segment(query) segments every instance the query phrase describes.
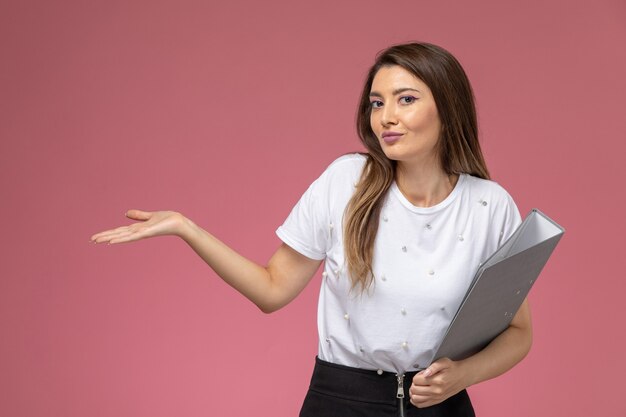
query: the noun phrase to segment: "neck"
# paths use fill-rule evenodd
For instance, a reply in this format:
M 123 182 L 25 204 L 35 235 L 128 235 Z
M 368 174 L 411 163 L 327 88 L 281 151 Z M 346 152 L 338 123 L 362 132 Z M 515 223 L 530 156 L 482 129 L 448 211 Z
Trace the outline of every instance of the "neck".
M 418 207 L 431 207 L 443 201 L 453 190 L 458 180 L 459 175 L 448 175 L 441 167 L 438 162 L 430 164 L 409 165 L 399 161 L 396 167 L 395 179 L 399 189 L 406 198 L 414 205 Z

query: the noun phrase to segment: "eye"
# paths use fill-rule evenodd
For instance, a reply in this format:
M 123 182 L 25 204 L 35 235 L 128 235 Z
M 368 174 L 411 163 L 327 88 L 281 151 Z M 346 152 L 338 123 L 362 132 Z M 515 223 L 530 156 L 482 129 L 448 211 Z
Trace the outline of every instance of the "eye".
M 382 107 L 383 104 L 382 101 L 378 100 L 374 100 L 370 102 L 371 107 L 374 108 L 378 108 Z
M 417 100 L 416 99 L 416 98 L 412 96 L 404 96 L 400 98 L 400 102 L 403 104 L 410 104 Z

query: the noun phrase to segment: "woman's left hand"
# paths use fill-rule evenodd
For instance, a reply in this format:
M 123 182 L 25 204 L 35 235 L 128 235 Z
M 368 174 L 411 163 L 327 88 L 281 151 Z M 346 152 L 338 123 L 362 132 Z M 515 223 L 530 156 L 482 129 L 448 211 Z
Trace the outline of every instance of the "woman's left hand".
M 456 394 L 469 386 L 468 377 L 467 373 L 461 362 L 455 362 L 445 357 L 434 362 L 426 369 L 420 372 L 414 376 L 409 392 L 411 404 L 419 408 L 425 408 L 442 402 L 448 398 Z
M 448 358 L 439 359 L 430 365 L 427 369 L 416 374 L 409 391 L 411 403 L 420 409 L 437 404 L 456 394 L 469 386 L 495 377 L 507 371 L 520 361 L 529 351 L 532 341 L 532 330 L 530 312 L 528 301 L 525 300 L 509 325 L 509 327 L 492 341 L 481 351 L 465 359 L 458 361 L 453 361 Z

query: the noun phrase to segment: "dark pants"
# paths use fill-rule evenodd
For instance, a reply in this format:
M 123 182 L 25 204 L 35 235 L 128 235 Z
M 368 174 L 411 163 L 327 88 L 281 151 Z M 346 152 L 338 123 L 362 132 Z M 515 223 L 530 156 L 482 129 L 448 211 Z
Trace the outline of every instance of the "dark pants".
M 328 363 L 317 358 L 310 386 L 300 413 L 300 417 L 396 417 L 400 416 L 413 417 L 476 417 L 468 395 L 465 390 L 439 404 L 425 408 L 417 408 L 410 403 L 408 391 L 415 372 L 406 373 L 403 382 L 404 398 L 397 398 L 399 383 L 396 373 L 384 372 L 380 374 L 376 371 L 366 370 Z

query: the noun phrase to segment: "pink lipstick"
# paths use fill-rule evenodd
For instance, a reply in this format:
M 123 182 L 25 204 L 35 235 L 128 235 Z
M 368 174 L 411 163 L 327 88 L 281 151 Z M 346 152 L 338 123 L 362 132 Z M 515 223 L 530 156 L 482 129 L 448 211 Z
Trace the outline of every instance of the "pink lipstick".
M 389 132 L 384 132 L 382 133 L 382 137 L 383 141 L 387 144 L 392 144 L 399 140 L 399 139 L 402 135 L 402 133 L 387 131 Z

